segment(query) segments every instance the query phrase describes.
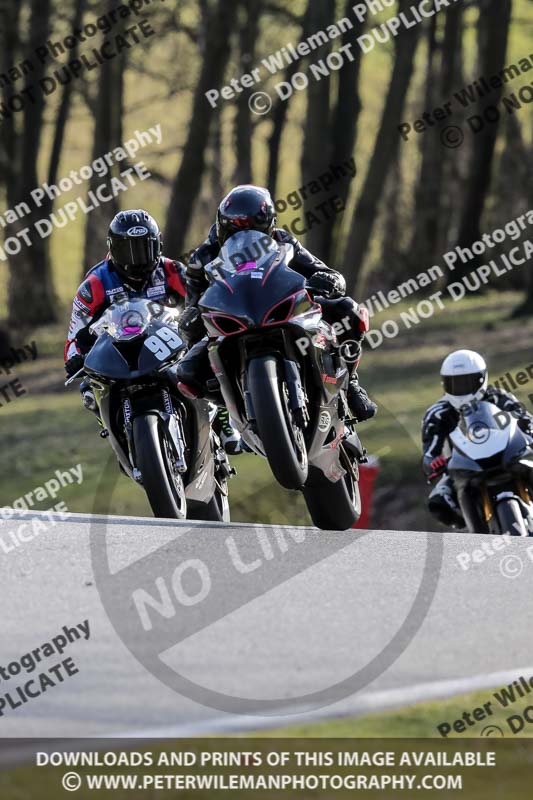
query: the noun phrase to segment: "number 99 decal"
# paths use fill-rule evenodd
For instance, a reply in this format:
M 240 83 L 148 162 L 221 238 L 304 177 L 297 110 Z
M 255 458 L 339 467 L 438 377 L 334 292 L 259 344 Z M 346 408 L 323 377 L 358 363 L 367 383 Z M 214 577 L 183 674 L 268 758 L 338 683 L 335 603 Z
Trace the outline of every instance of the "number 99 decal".
M 182 343 L 182 341 L 176 332 L 167 327 L 163 327 L 155 334 L 146 339 L 145 344 L 147 348 L 159 361 L 163 361 L 171 355 L 172 351 L 178 348 Z

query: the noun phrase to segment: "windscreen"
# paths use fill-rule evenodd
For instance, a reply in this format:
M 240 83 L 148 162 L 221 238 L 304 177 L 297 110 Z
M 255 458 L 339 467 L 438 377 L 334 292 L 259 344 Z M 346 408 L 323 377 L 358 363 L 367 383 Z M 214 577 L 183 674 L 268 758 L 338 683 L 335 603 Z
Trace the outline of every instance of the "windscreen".
M 498 407 L 491 403 L 486 401 L 483 401 L 475 403 L 467 408 L 461 415 L 459 426 L 462 433 L 469 438 L 476 438 L 476 432 L 488 431 L 495 430 L 499 431 L 506 426 L 506 422 L 508 415 L 504 414 Z
M 99 336 L 106 333 L 116 340 L 125 340 L 142 334 L 147 328 L 154 316 L 154 312 L 161 307 L 144 299 L 139 299 L 122 302 L 115 302 L 107 309 L 99 320 L 91 326 L 90 330 L 94 335 Z
M 228 239 L 220 253 L 220 259 L 224 262 L 223 268 L 233 272 L 240 272 L 250 270 L 260 271 L 269 268 L 280 251 L 279 245 L 269 236 L 263 232 L 251 231 L 243 231 L 235 234 Z

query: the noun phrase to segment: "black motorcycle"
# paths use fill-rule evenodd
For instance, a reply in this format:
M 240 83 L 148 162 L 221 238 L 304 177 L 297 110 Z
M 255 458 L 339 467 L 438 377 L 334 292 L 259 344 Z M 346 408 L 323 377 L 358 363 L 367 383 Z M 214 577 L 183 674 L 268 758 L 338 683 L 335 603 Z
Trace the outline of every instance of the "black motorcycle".
M 357 521 L 361 513 L 358 464 L 366 460 L 357 435 L 347 422 L 349 411 L 346 400 L 349 377 L 348 368 L 340 353 L 333 328 L 322 319 L 321 309 L 309 294 L 303 277 L 288 266 L 294 256 L 291 244 L 279 245 L 270 237 L 255 231 L 241 231 L 227 240 L 218 257 L 205 268 L 210 285 L 202 297 L 200 307 L 209 338 L 209 358 L 225 404 L 237 429 L 250 449 L 267 458 L 275 478 L 285 488 L 302 491 L 314 524 L 321 529 L 346 530 Z
M 517 420 L 513 416 L 487 401 L 481 401 L 462 409 L 457 427 L 450 435 L 451 457 L 447 465 L 447 470 L 454 483 L 462 513 L 470 532 L 518 535 L 526 536 L 533 531 L 532 477 L 533 473 L 533 439 L 518 428 Z
M 155 517 L 229 521 L 228 480 L 233 471 L 218 437 L 211 424 L 217 409 L 207 402 L 189 402 L 177 392 L 176 364 L 187 348 L 176 330 L 180 312 L 143 299 L 115 301 L 89 331 L 98 338 L 85 359 L 84 368 L 66 384 L 83 374 L 93 391 L 104 430 L 123 472 L 143 487 Z

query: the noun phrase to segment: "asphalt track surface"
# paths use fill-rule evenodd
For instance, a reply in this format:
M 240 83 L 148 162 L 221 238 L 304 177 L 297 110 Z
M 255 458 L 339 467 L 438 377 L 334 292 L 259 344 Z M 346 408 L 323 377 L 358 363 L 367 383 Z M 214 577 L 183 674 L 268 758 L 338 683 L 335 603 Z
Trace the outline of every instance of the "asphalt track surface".
M 20 737 L 177 736 L 250 730 L 361 713 L 476 688 L 497 686 L 521 674 L 533 675 L 533 539 L 499 540 L 500 551 L 494 550 L 494 538 L 455 533 L 353 531 L 343 534 L 300 529 L 163 521 L 74 515 L 0 557 L 2 562 L 0 666 L 5 667 L 61 633 L 62 628 L 89 620 L 91 638 L 70 643 L 63 654 L 43 659 L 34 672 L 0 681 L 0 697 L 70 656 L 79 671 L 16 709 L 4 707 L 0 722 L 0 738 Z M 0 524 L 0 535 L 5 543 L 22 519 Z M 459 566 L 458 555 L 467 553 L 474 559 L 467 570 Z M 472 553 L 483 545 L 490 552 Z

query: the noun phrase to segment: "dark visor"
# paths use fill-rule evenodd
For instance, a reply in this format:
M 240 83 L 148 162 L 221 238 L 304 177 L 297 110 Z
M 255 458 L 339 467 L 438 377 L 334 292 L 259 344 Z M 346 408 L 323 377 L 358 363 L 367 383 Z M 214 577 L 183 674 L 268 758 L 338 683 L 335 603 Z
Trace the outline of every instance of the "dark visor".
M 444 389 L 446 393 L 455 396 L 461 396 L 475 394 L 481 387 L 484 381 L 484 373 L 481 372 L 464 375 L 452 376 L 444 376 L 442 381 Z
M 111 250 L 113 260 L 122 267 L 133 266 L 152 266 L 157 256 L 157 242 L 155 238 L 151 237 L 140 237 L 138 238 L 132 238 L 114 239 Z

